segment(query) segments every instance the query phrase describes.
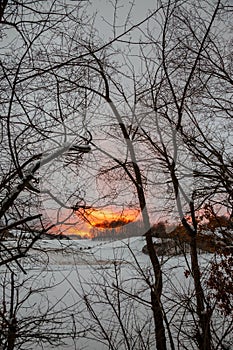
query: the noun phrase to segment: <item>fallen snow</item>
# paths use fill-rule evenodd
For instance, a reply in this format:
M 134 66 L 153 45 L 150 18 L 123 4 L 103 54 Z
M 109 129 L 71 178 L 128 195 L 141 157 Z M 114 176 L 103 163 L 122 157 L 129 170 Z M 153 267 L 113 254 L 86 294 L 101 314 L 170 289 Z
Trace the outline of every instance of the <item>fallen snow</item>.
M 142 327 L 142 336 L 146 337 L 154 330 L 151 321 L 150 291 L 146 283 L 147 278 L 151 279 L 153 275 L 148 256 L 141 252 L 146 243 L 144 237 L 135 237 L 118 241 L 64 240 L 44 240 L 38 241 L 30 253 L 30 259 L 24 262 L 24 267 L 28 274 L 25 278 L 22 273 L 20 279 L 27 279 L 30 286 L 39 287 L 45 286 L 50 287 L 47 292 L 47 299 L 58 308 L 72 309 L 76 319 L 78 328 L 83 329 L 93 328 L 87 337 L 77 338 L 76 343 L 71 339 L 66 340 L 67 346 L 56 346 L 56 350 L 63 350 L 68 349 L 75 350 L 83 347 L 87 350 L 109 350 L 108 344 L 100 342 L 101 335 L 96 324 L 87 311 L 84 301 L 84 296 L 89 299 L 101 321 L 115 339 L 116 349 L 125 350 L 125 344 L 122 339 L 121 329 L 117 329 L 118 335 L 113 330 L 117 323 L 116 317 L 110 305 L 106 301 L 106 291 L 109 295 L 111 300 L 115 300 L 116 290 L 114 286 L 117 282 L 124 292 L 119 294 L 122 305 L 122 323 L 126 322 L 133 339 L 137 337 L 135 322 Z M 162 257 L 160 259 L 164 274 L 164 287 L 163 298 L 168 317 L 171 321 L 171 330 L 176 333 L 182 319 L 183 325 L 191 332 L 193 321 L 190 316 L 183 313 L 186 306 L 191 307 L 194 299 L 193 294 L 193 285 L 191 277 L 186 278 L 185 273 L 190 263 L 189 255 L 186 256 Z M 41 309 L 42 298 L 41 294 L 34 294 L 28 302 L 33 308 L 22 309 L 21 314 L 22 319 L 31 311 L 32 318 L 35 311 Z M 212 258 L 212 254 L 203 254 L 199 256 L 204 279 L 207 267 Z M 190 334 L 187 336 L 180 334 L 184 348 L 190 344 Z M 43 350 L 40 346 L 34 346 L 32 350 Z M 154 338 L 151 334 L 151 348 L 155 348 L 153 344 Z M 131 300 L 126 293 L 134 296 Z M 220 329 L 225 326 L 220 324 Z

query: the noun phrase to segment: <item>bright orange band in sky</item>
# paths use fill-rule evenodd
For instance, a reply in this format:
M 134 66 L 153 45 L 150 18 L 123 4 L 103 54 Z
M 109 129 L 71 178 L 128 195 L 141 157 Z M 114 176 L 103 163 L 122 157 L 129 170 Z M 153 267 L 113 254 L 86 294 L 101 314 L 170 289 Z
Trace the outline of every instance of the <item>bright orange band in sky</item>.
M 93 238 L 93 234 L 90 229 L 96 228 L 100 229 L 114 228 L 122 226 L 137 220 L 139 215 L 139 210 L 135 209 L 125 209 L 120 211 L 110 207 L 99 209 L 90 208 L 92 209 L 82 209 L 74 213 L 66 222 L 55 227 L 52 231 L 55 233 L 62 233 L 66 235 L 75 235 L 80 236 L 83 238 Z

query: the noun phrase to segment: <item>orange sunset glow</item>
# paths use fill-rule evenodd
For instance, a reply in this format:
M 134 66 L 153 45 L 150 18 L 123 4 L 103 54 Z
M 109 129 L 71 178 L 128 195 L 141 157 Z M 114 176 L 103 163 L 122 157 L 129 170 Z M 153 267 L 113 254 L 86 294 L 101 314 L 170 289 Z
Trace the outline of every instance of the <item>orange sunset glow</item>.
M 88 239 L 94 238 L 93 229 L 97 229 L 102 232 L 107 229 L 116 229 L 115 231 L 116 233 L 118 228 L 138 220 L 139 210 L 135 209 L 123 209 L 120 211 L 115 208 L 111 207 L 107 207 L 105 208 L 97 209 L 93 208 L 89 209 L 81 209 L 75 212 L 63 223 L 57 226 L 53 229 L 53 233 L 61 233 L 67 235 L 75 235 L 81 238 L 90 238 Z

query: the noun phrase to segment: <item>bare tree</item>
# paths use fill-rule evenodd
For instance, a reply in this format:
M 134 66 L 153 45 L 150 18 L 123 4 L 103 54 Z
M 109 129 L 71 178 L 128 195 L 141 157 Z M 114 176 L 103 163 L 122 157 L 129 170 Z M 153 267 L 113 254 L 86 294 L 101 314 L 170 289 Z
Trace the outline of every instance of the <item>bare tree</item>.
M 230 150 L 231 142 L 228 133 L 223 132 L 221 123 L 230 122 L 230 95 L 226 86 L 228 82 L 226 77 L 229 73 L 224 69 L 222 89 L 214 77 L 219 76 L 219 71 L 226 60 L 224 51 L 228 46 L 227 40 L 222 44 L 216 33 L 218 26 L 222 26 L 229 10 L 228 5 L 219 1 L 212 6 L 208 3 L 208 13 L 199 1 L 191 5 L 188 1 L 184 5 L 175 3 L 169 1 L 164 8 L 161 27 L 161 40 L 155 40 L 151 33 L 147 33 L 151 43 L 153 41 L 159 63 L 152 63 L 156 69 L 153 76 L 150 69 L 151 59 L 146 56 L 149 85 L 141 94 L 148 97 L 150 93 L 151 107 L 154 111 L 155 123 L 159 137 L 159 143 L 146 128 L 140 128 L 169 174 L 180 220 L 191 238 L 191 269 L 194 280 L 197 311 L 201 332 L 197 329 L 196 340 L 200 349 L 209 349 L 213 347 L 210 329 L 212 310 L 206 298 L 202 284 L 196 244 L 196 238 L 198 231 L 196 211 L 211 199 L 215 203 L 223 204 L 221 193 L 228 198 L 227 206 L 231 210 L 232 183 L 231 179 Z M 194 178 L 199 180 L 194 182 L 192 191 L 187 192 L 182 184 L 182 177 L 190 177 L 190 163 L 182 164 L 182 155 L 179 159 L 182 149 L 179 139 L 186 145 L 188 151 L 194 158 L 196 168 L 193 173 Z M 163 128 L 165 124 L 170 129 L 172 150 L 169 146 L 169 141 Z M 186 211 L 190 216 L 191 221 L 187 220 Z M 214 126 L 210 127 L 210 117 Z M 144 99 L 144 104 L 149 107 L 148 103 Z M 221 63 L 219 67 L 218 63 L 221 56 Z M 229 23 L 226 22 L 227 31 Z M 199 203 L 195 203 L 198 197 Z
M 93 146 L 112 161 L 112 166 L 104 168 L 103 173 L 125 172 L 128 178 L 134 184 L 146 230 L 147 244 L 155 276 L 155 292 L 151 293 L 156 329 L 157 347 L 164 348 L 166 343 L 163 323 L 164 317 L 161 304 L 162 280 L 162 271 L 155 252 L 151 235 L 146 194 L 149 179 L 145 175 L 145 162 L 138 158 L 135 149 L 137 143 L 141 145 L 141 153 L 147 157 L 149 152 L 154 156 L 150 164 L 156 159 L 156 165 L 165 172 L 160 179 L 165 191 L 168 184 L 172 196 L 167 196 L 167 203 L 175 203 L 178 216 L 191 240 L 191 271 L 195 285 L 196 312 L 198 320 L 195 324 L 195 340 L 199 349 L 210 349 L 214 347 L 211 336 L 211 319 L 213 311 L 206 297 L 202 283 L 196 243 L 198 228 L 197 214 L 199 209 L 211 200 L 215 204 L 221 204 L 231 211 L 232 179 L 232 169 L 230 153 L 231 141 L 228 131 L 220 136 L 221 122 L 230 123 L 231 117 L 231 95 L 227 86 L 230 85 L 228 66 L 229 58 L 224 52 L 228 47 L 227 42 L 218 46 L 223 37 L 217 37 L 217 31 L 232 9 L 227 2 L 218 1 L 214 4 L 208 4 L 207 10 L 202 2 L 180 4 L 169 1 L 164 3 L 158 12 L 153 13 L 143 45 L 140 41 L 140 60 L 145 76 L 137 75 L 131 61 L 124 56 L 127 74 L 121 73 L 126 79 L 131 74 L 132 94 L 127 93 L 119 78 L 119 70 L 115 67 L 115 76 L 109 61 L 109 56 L 93 54 L 93 47 L 89 47 L 94 62 L 88 62 L 90 73 L 97 78 L 96 85 L 90 86 L 75 83 L 76 87 L 93 92 L 102 99 L 106 101 L 126 144 L 125 159 L 114 156 L 111 151 L 99 148 L 93 141 Z M 183 187 L 182 180 L 187 181 L 188 188 Z M 115 101 L 123 101 L 120 109 Z M 126 44 L 131 48 L 131 41 L 124 40 Z M 210 125 L 210 118 L 214 118 L 213 128 Z M 226 28 L 230 31 L 230 23 L 226 21 Z M 119 142 L 119 134 L 115 129 L 115 136 Z M 219 76 L 223 77 L 223 83 L 219 83 Z M 158 35 L 154 37 L 155 29 L 158 30 Z M 189 162 L 185 162 L 188 153 Z M 213 55 L 209 54 L 213 49 Z
M 72 106 L 67 100 L 62 101 L 63 92 L 59 91 L 59 79 L 56 73 L 56 69 L 64 67 L 68 60 L 63 58 L 68 56 L 73 49 L 66 44 L 70 36 L 79 38 L 84 34 L 85 26 L 88 21 L 85 14 L 84 3 L 79 2 L 74 6 L 70 4 L 68 9 L 65 4 L 58 2 L 50 4 L 43 1 L 18 3 L 17 1 L 7 2 L 1 2 L 1 33 L 2 37 L 1 60 L 1 160 L 1 181 L 0 185 L 1 205 L 0 213 L 1 227 L 1 232 L 8 232 L 15 228 L 26 231 L 32 231 L 33 238 L 26 249 L 20 250 L 20 245 L 22 241 L 20 237 L 17 246 L 18 252 L 9 251 L 1 239 L 2 251 L 7 252 L 6 256 L 2 259 L 1 265 L 24 256 L 33 244 L 54 222 L 47 225 L 41 220 L 42 214 L 39 202 L 38 195 L 41 191 L 39 184 L 41 175 L 40 169 L 58 158 L 72 153 L 77 159 L 81 159 L 83 153 L 87 153 L 90 149 L 79 136 L 82 132 L 82 126 L 77 131 L 76 138 L 71 140 L 67 139 L 64 120 L 78 109 L 83 99 L 82 95 Z M 64 131 L 59 139 L 55 131 L 59 129 Z M 80 54 L 76 51 L 74 60 Z M 46 143 L 50 142 L 49 147 L 46 150 Z M 71 30 L 67 31 L 68 22 Z M 64 90 L 64 95 L 68 94 Z M 35 230 L 40 233 L 35 234 Z M 80 27 L 83 31 L 76 28 Z
M 174 350 L 173 336 L 170 331 L 170 320 L 163 302 L 163 267 L 154 246 L 151 228 L 155 213 L 163 217 L 174 208 L 191 241 L 191 273 L 194 282 L 195 300 L 191 307 L 186 304 L 194 325 L 194 341 L 201 350 L 214 348 L 211 326 L 213 308 L 206 297 L 202 282 L 196 243 L 199 228 L 196 215 L 206 202 L 225 207 L 232 217 L 232 175 L 231 142 L 229 128 L 223 132 L 225 123 L 232 123 L 231 78 L 232 62 L 227 38 L 218 33 L 219 28 L 231 30 L 228 16 L 232 8 L 229 2 L 220 0 L 213 3 L 188 0 L 184 2 L 162 1 L 157 4 L 157 8 L 139 23 L 131 25 L 130 11 L 119 35 L 117 33 L 117 13 L 120 1 L 115 1 L 112 39 L 106 43 L 96 36 L 91 22 L 85 12 L 85 2 L 81 1 L 75 4 L 56 1 L 51 4 L 43 1 L 21 3 L 2 1 L 0 5 L 1 34 L 3 42 L 1 53 L 1 106 L 2 110 L 1 127 L 1 175 L 0 193 L 1 199 L 0 220 L 1 265 L 10 266 L 28 253 L 36 241 L 52 224 L 45 225 L 39 202 L 42 194 L 44 203 L 53 200 L 58 207 L 55 223 L 62 222 L 61 207 L 70 210 L 68 216 L 86 206 L 113 204 L 119 205 L 120 199 L 130 205 L 139 207 L 153 274 L 144 277 L 150 296 L 149 304 L 152 309 L 156 349 L 167 349 L 167 337 Z M 128 334 L 119 299 L 124 291 L 120 285 L 116 266 L 115 279 L 118 286 L 106 291 L 104 286 L 107 280 L 103 281 L 102 290 L 117 320 L 118 330 L 123 337 L 127 349 L 134 347 L 132 337 Z M 83 295 L 90 315 L 94 318 L 111 349 L 116 349 L 114 329 L 111 338 L 87 295 Z M 61 177 L 66 170 L 75 182 L 78 174 L 79 182 L 67 192 L 67 199 L 60 195 L 57 186 L 55 169 Z M 12 250 L 3 239 L 8 231 L 17 228 L 21 229 Z M 15 338 L 15 325 L 8 321 L 10 338 Z M 95 195 L 92 191 L 93 178 L 100 183 Z M 25 248 L 24 231 L 31 232 L 30 240 Z M 139 345 L 147 349 L 150 343 L 140 338 Z M 93 151 L 86 160 L 82 155 L 90 152 L 90 146 Z M 183 318 L 178 333 L 183 325 Z
M 52 295 L 52 289 L 61 287 L 64 282 L 64 278 L 59 282 L 54 282 L 55 278 L 45 252 L 40 249 L 40 254 L 36 258 L 34 257 L 36 250 L 32 250 L 30 256 L 22 262 L 27 273 L 26 275 L 21 272 L 19 268 L 13 268 L 10 273 L 7 268 L 1 270 L 0 276 L 1 290 L 0 320 L 0 341 L 1 349 L 8 350 L 18 349 L 31 347 L 36 348 L 40 348 L 46 344 L 52 347 L 64 346 L 68 343 L 71 344 L 75 338 L 77 342 L 80 334 L 82 336 L 89 329 L 81 327 L 77 330 L 74 323 L 74 315 L 77 311 L 77 302 L 67 298 L 68 291 L 58 296 Z M 31 265 L 39 267 L 42 263 L 44 268 L 31 269 Z M 39 248 L 37 248 L 37 256 Z
M 80 127 L 72 140 L 66 137 L 65 118 L 77 112 L 83 100 L 83 96 L 72 105 L 66 98 L 63 106 L 62 96 L 68 93 L 59 91 L 59 79 L 55 70 L 65 66 L 70 61 L 77 59 L 80 54 L 77 43 L 75 44 L 77 49 L 72 59 L 69 53 L 73 50 L 67 43 L 70 37 L 80 38 L 84 33 L 88 20 L 85 14 L 85 3 L 81 1 L 73 5 L 58 1 L 50 3 L 43 1 L 0 1 L 0 31 L 1 39 L 0 62 L 1 91 L 0 152 L 1 159 L 0 194 L 0 264 L 1 268 L 0 345 L 1 349 L 21 348 L 29 344 L 56 344 L 63 343 L 65 338 L 74 336 L 75 332 L 69 328 L 73 321 L 71 309 L 67 310 L 69 316 L 65 316 L 67 306 L 58 301 L 52 304 L 48 294 L 51 283 L 47 286 L 36 286 L 36 277 L 26 275 L 31 262 L 27 258 L 36 242 L 58 222 L 46 221 L 43 209 L 40 204 L 41 189 L 40 185 L 41 169 L 62 157 L 66 159 L 76 156 L 76 165 L 80 162 L 83 154 L 89 152 L 88 137 L 83 141 L 82 117 L 80 117 Z M 37 304 L 30 304 L 35 295 L 41 301 Z M 59 139 L 54 131 L 59 129 L 63 131 Z M 69 319 L 69 324 L 63 321 Z M 60 205 L 67 205 L 60 201 Z

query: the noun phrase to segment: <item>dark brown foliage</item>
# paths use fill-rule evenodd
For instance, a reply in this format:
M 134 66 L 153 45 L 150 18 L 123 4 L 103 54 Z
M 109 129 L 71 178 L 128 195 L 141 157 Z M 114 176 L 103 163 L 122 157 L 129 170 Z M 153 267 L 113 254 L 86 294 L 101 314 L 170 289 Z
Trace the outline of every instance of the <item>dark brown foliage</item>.
M 228 251 L 217 254 L 215 259 L 212 263 L 210 269 L 210 274 L 208 280 L 205 282 L 209 290 L 208 297 L 209 301 L 215 300 L 216 306 L 221 313 L 228 316 L 232 314 L 233 308 L 233 268 L 232 270 L 233 264 L 233 253 Z

